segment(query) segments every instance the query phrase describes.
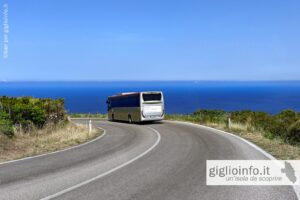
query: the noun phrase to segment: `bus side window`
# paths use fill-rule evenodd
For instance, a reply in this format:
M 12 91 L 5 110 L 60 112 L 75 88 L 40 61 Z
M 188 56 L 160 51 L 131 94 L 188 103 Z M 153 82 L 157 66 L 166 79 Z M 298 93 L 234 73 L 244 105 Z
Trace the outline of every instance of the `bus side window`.
M 111 100 L 108 100 L 106 101 L 108 110 L 111 108 Z

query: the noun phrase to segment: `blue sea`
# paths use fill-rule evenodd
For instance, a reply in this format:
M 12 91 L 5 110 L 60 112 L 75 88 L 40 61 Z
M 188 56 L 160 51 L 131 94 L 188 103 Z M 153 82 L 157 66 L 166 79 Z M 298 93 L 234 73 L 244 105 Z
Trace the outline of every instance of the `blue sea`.
M 220 109 L 229 111 L 249 109 L 257 111 L 264 111 L 273 114 L 285 109 L 293 109 L 300 112 L 300 81 L 272 82 L 236 82 L 214 81 L 176 81 L 150 82 L 141 82 L 135 81 L 129 82 L 124 82 L 0 82 L 0 96 L 11 96 L 16 97 L 21 96 L 25 96 L 53 98 L 64 98 L 66 108 L 69 113 L 106 113 L 106 99 L 108 96 L 123 92 L 142 91 L 163 91 L 164 95 L 166 112 L 170 114 L 178 113 L 183 114 L 191 113 L 199 109 Z

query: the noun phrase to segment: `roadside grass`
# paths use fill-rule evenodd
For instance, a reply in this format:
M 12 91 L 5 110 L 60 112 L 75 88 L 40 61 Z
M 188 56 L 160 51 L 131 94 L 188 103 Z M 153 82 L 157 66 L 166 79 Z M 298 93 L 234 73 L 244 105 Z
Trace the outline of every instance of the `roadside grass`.
M 72 123 L 68 122 L 64 122 L 57 125 L 50 124 L 46 126 L 42 129 L 34 129 L 28 133 L 23 133 L 25 132 L 15 130 L 15 135 L 12 139 L 0 133 L 0 162 L 2 162 L 17 159 L 51 152 L 64 149 L 73 146 L 80 144 L 97 137 L 101 135 L 102 131 L 98 129 L 93 129 L 91 133 L 88 132 L 88 128 L 83 125 L 76 125 Z
M 187 115 L 166 115 L 166 120 L 185 121 L 190 122 L 207 126 L 214 128 L 232 133 L 252 142 L 268 152 L 276 158 L 284 160 L 300 160 L 300 144 L 293 145 L 285 143 L 283 140 L 277 137 L 268 137 L 267 133 L 256 129 L 248 125 L 241 124 L 237 123 L 231 123 L 230 127 L 225 123 L 201 123 L 191 116 Z

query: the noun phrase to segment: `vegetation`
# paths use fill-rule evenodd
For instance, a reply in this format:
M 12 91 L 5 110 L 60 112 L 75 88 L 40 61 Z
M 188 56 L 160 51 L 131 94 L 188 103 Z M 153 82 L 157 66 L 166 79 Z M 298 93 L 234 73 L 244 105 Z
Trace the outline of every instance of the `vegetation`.
M 107 118 L 107 114 L 103 114 L 99 113 L 93 114 L 87 113 L 89 114 L 81 113 L 72 113 L 68 115 L 72 118 L 99 118 L 103 119 Z
M 102 132 L 97 129 L 93 129 L 90 133 L 87 127 L 72 124 L 67 122 L 67 116 L 64 107 L 64 99 L 59 99 L 55 100 L 49 99 L 44 99 L 27 97 L 13 98 L 2 96 L 4 97 L 0 97 L 0 162 L 3 161 L 15 159 L 54 151 L 85 142 L 100 135 Z
M 247 128 L 247 130 L 252 131 L 258 131 L 264 133 L 265 136 L 271 139 L 276 138 L 280 138 L 285 142 L 291 144 L 300 144 L 300 113 L 296 112 L 292 110 L 285 110 L 277 114 L 273 115 L 263 112 L 256 112 L 248 110 L 240 111 L 228 112 L 220 110 L 199 110 L 189 115 L 167 115 L 166 117 L 170 119 L 177 118 L 189 121 L 197 122 L 202 124 L 206 124 L 213 123 L 226 125 L 230 129 L 229 119 L 230 117 L 231 123 L 240 125 Z
M 13 138 L 10 138 L 0 133 L 0 162 L 41 154 L 55 151 L 67 148 L 68 147 L 80 144 L 97 137 L 103 133 L 98 129 L 92 129 L 92 133 L 89 133 L 88 128 L 84 126 L 75 125 L 70 123 L 61 122 L 55 125 L 53 124 L 47 124 L 41 129 L 35 129 L 25 134 L 21 132 L 16 132 Z
M 57 124 L 63 121 L 66 121 L 67 117 L 64 107 L 64 99 L 51 100 L 53 99 L 43 99 L 28 97 L 13 98 L 4 96 L 0 97 L 0 133 L 12 138 L 17 131 L 27 133 L 35 129 L 41 129 L 48 124 Z
M 300 141 L 300 120 L 297 121 L 290 126 L 287 132 L 287 139 L 289 143 L 294 143 L 292 144 L 298 143 L 299 145 Z
M 166 115 L 166 119 L 175 120 L 188 121 L 205 125 L 231 132 L 247 139 L 257 144 L 271 153 L 278 158 L 285 159 L 300 159 L 300 113 L 290 110 L 285 110 L 277 114 L 273 115 L 263 112 L 257 112 L 248 110 L 228 112 L 220 110 L 199 110 L 189 115 Z

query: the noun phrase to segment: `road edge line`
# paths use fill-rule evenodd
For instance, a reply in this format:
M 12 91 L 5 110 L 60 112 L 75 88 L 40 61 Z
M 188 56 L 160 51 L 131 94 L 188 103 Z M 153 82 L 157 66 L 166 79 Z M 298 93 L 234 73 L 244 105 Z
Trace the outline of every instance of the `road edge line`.
M 258 151 L 271 160 L 277 160 L 277 159 L 265 150 L 255 144 L 250 141 L 247 140 L 239 136 L 232 133 L 221 130 L 214 128 L 203 125 L 190 122 L 181 121 L 171 120 L 165 120 L 169 122 L 182 123 L 195 126 L 199 126 L 203 128 L 209 129 L 214 131 L 224 133 L 232 136 L 240 140 L 241 140 Z M 299 200 L 300 198 L 300 186 L 298 187 L 294 185 L 295 186 L 292 186 L 296 195 L 298 199 Z
M 91 140 L 78 145 L 69 147 L 65 149 L 55 151 L 47 153 L 37 155 L 33 156 L 30 156 L 18 159 L 7 161 L 1 162 L 0 165 L 3 165 L 12 163 L 26 160 L 36 158 L 50 155 L 66 151 L 81 147 L 96 141 L 102 138 L 106 135 L 106 130 L 100 127 L 94 127 L 103 131 L 103 133 L 101 135 Z M 75 122 L 74 124 L 76 124 Z
M 150 127 L 146 127 L 156 133 L 157 137 L 157 139 L 154 144 L 145 151 L 137 156 L 124 163 L 113 168 L 107 171 L 92 178 L 75 185 L 65 189 L 61 191 L 51 195 L 42 198 L 39 200 L 49 200 L 58 197 L 71 191 L 81 187 L 99 179 L 116 171 L 132 163 L 140 158 L 144 156 L 152 150 L 158 145 L 161 140 L 161 136 L 159 132 L 155 129 Z

